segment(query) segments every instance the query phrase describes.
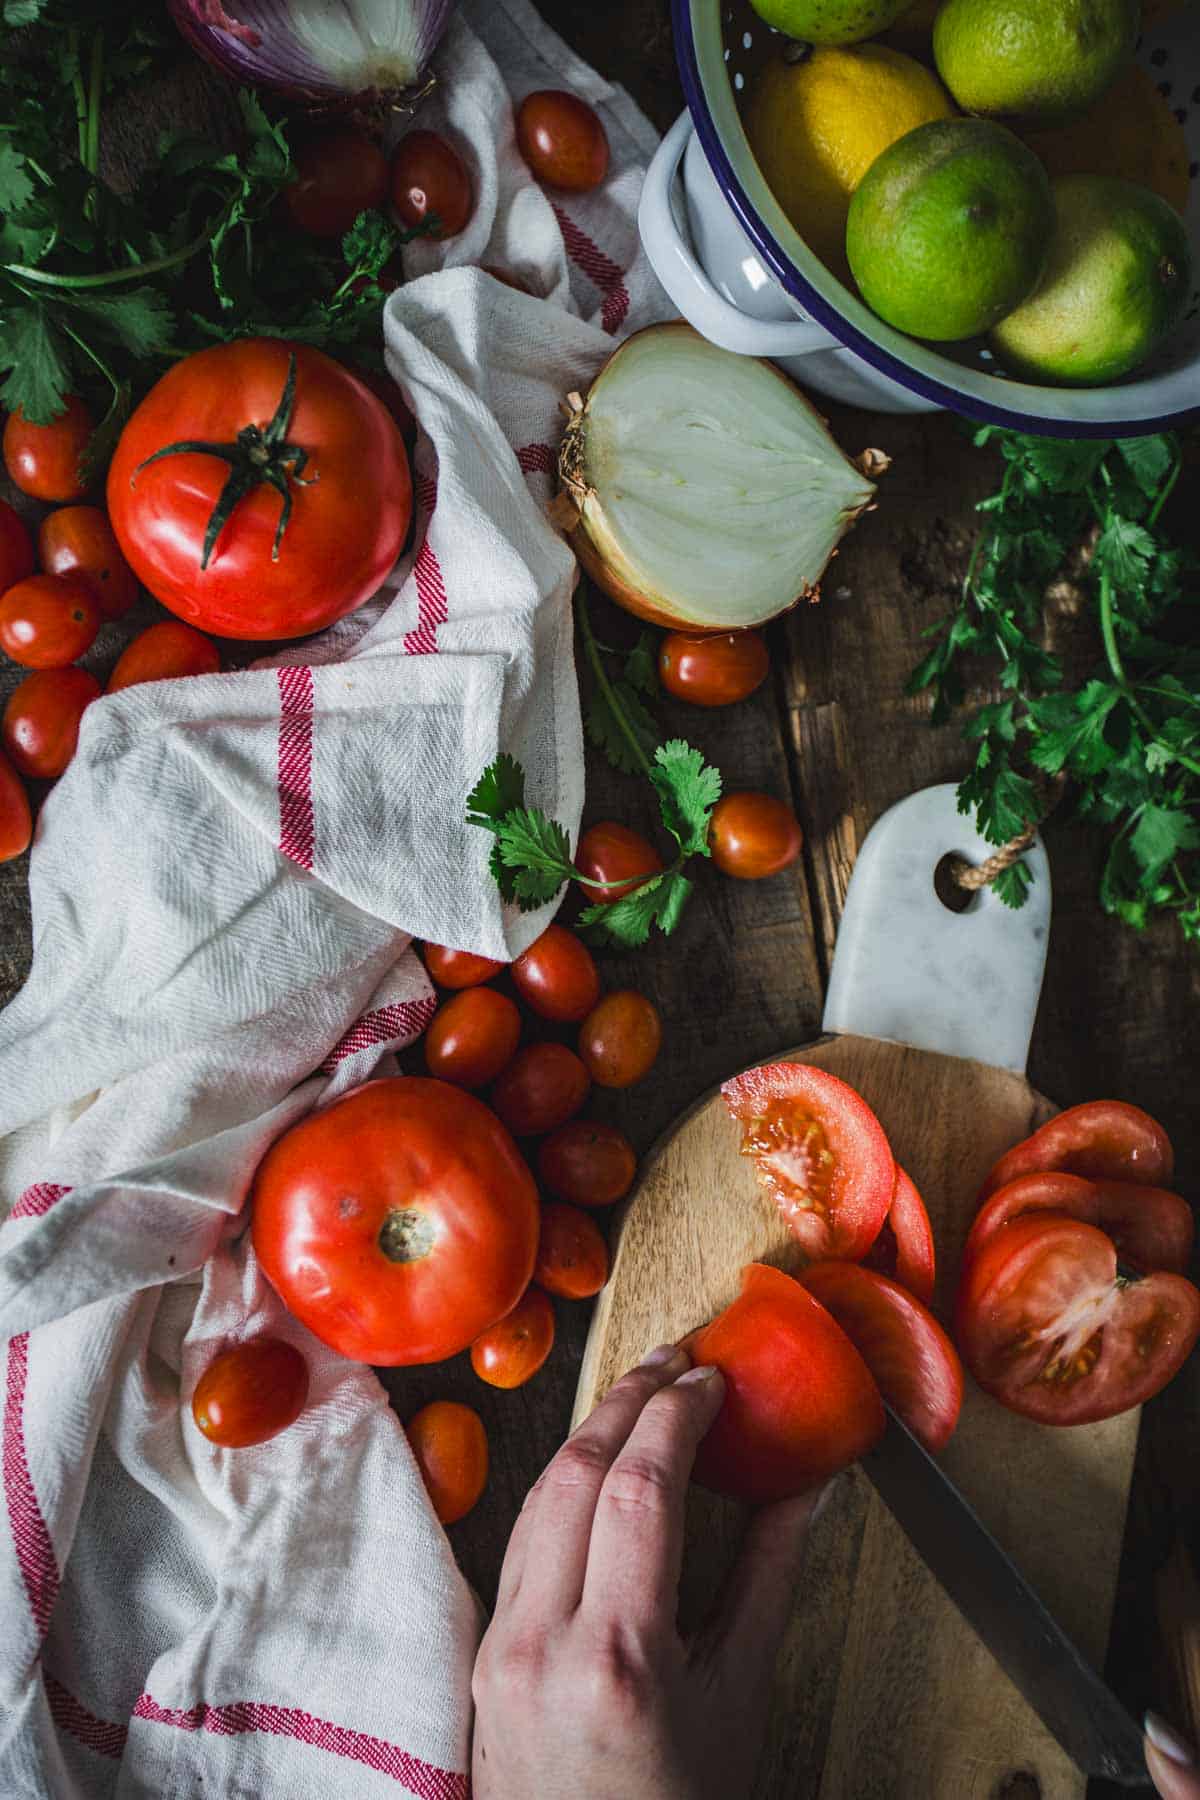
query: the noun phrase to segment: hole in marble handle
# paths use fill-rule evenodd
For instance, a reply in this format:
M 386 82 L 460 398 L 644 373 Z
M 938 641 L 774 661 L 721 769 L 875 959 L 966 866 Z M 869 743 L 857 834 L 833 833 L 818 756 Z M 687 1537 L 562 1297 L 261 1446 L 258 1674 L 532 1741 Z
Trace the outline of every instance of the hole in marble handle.
M 947 851 L 936 864 L 933 876 L 934 891 L 942 905 L 952 913 L 961 914 L 978 907 L 982 896 L 978 891 L 972 892 L 961 887 L 954 878 L 954 867 L 961 859 L 961 852 Z

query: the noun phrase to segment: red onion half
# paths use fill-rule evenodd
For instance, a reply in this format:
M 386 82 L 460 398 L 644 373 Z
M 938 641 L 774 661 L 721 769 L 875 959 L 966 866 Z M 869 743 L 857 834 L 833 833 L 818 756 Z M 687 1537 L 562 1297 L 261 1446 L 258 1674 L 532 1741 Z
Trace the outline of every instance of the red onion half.
M 232 0 L 169 0 L 170 10 L 183 34 L 203 56 L 241 83 L 270 88 L 296 98 L 327 103 L 397 99 L 420 83 L 429 59 L 448 22 L 454 0 L 337 0 Z

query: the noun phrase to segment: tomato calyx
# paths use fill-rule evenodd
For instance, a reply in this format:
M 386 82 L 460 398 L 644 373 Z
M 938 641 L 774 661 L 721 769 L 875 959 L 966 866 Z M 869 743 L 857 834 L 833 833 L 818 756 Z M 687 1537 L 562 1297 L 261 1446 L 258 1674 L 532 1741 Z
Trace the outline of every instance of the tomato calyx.
M 160 449 L 138 464 L 130 483 L 134 487 L 141 470 L 169 456 L 184 453 L 213 455 L 227 462 L 231 469 L 210 517 L 204 537 L 200 568 L 206 570 L 219 538 L 240 502 L 256 488 L 267 483 L 281 496 L 281 509 L 272 548 L 272 562 L 278 562 L 280 547 L 292 515 L 292 484 L 307 486 L 317 481 L 320 475 L 304 476 L 310 452 L 287 438 L 294 407 L 298 363 L 294 351 L 289 354 L 288 371 L 280 402 L 265 428 L 253 422 L 241 428 L 234 443 L 187 439 L 179 440 Z
M 378 1232 L 378 1245 L 383 1254 L 391 1263 L 402 1264 L 419 1261 L 428 1256 L 433 1248 L 436 1236 L 432 1221 L 426 1213 L 413 1209 L 394 1209 L 387 1213 Z

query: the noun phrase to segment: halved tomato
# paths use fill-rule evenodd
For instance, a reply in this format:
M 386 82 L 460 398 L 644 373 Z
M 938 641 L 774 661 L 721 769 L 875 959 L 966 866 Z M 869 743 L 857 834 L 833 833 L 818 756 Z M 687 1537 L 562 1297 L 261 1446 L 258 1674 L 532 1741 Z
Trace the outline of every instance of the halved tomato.
M 1019 1177 L 991 1197 L 977 1215 L 964 1250 L 963 1269 L 997 1233 L 1018 1217 L 1048 1211 L 1075 1217 L 1102 1230 L 1115 1244 L 1119 1260 L 1142 1272 L 1165 1271 L 1186 1274 L 1192 1250 L 1195 1224 L 1189 1203 L 1181 1196 L 1165 1189 L 1114 1181 L 1091 1181 L 1060 1171 L 1046 1171 Z
M 829 1313 L 791 1277 L 763 1264 L 752 1264 L 743 1271 L 741 1294 L 719 1317 L 684 1341 L 696 1365 L 716 1365 L 725 1377 L 726 1393 L 719 1415 L 700 1447 L 695 1469 L 695 1479 L 708 1488 L 756 1504 L 794 1496 L 816 1485 L 863 1455 L 883 1434 L 885 1416 L 879 1391 L 863 1358 Z
M 1158 1187 L 1170 1182 L 1175 1165 L 1171 1143 L 1162 1127 L 1140 1108 L 1120 1101 L 1101 1100 L 1066 1109 L 1000 1158 L 989 1174 L 979 1195 L 982 1202 L 1020 1176 L 1040 1171 L 1059 1170 L 1089 1179 L 1133 1182 Z
M 801 1284 L 826 1308 L 858 1349 L 882 1393 L 906 1425 L 932 1454 L 940 1450 L 952 1435 L 957 1424 L 963 1396 L 963 1373 L 960 1359 L 949 1337 L 927 1309 L 897 1282 L 857 1264 L 833 1262 L 813 1266 L 800 1276 Z
M 866 1266 L 899 1283 L 927 1307 L 932 1303 L 936 1276 L 936 1259 L 934 1239 L 927 1211 L 919 1192 L 908 1174 L 897 1165 L 895 1188 L 890 1209 L 878 1236 L 863 1260 Z
M 1200 1291 L 1177 1274 L 1158 1272 L 1134 1280 L 1119 1273 L 1114 1242 L 1096 1227 L 1058 1214 L 1046 1212 L 1012 1221 L 984 1245 L 966 1272 L 959 1293 L 956 1336 L 964 1361 L 982 1388 L 1012 1410 L 1046 1424 L 1071 1425 L 1106 1419 L 1152 1398 L 1178 1371 L 1200 1337 Z
M 785 1062 L 752 1069 L 724 1084 L 722 1092 L 732 1116 L 743 1124 L 742 1154 L 752 1157 L 759 1182 L 773 1197 L 809 1260 L 841 1259 L 855 1261 L 865 1255 L 876 1238 L 892 1203 L 895 1186 L 895 1166 L 887 1137 L 870 1107 L 850 1086 L 832 1074 L 809 1065 Z

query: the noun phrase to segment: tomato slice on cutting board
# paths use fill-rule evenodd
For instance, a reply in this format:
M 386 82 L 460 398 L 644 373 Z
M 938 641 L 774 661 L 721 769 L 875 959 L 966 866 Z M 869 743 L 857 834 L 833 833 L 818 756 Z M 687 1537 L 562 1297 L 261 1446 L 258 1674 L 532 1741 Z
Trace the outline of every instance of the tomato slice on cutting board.
M 987 1200 L 976 1217 L 964 1250 L 964 1270 L 996 1234 L 1017 1218 L 1047 1211 L 1068 1215 L 1101 1229 L 1114 1243 L 1119 1261 L 1143 1272 L 1164 1271 L 1185 1274 L 1191 1258 L 1195 1222 L 1187 1200 L 1165 1189 L 1114 1181 L 1091 1181 L 1060 1171 L 1044 1171 L 1017 1178 Z
M 895 1186 L 891 1207 L 874 1243 L 863 1259 L 865 1265 L 901 1285 L 927 1308 L 932 1302 L 936 1276 L 936 1257 L 933 1233 L 926 1208 L 918 1190 L 908 1174 L 897 1165 Z
M 917 1438 L 932 1454 L 940 1450 L 953 1434 L 960 1412 L 964 1386 L 961 1361 L 949 1337 L 927 1309 L 897 1282 L 858 1264 L 831 1262 L 810 1267 L 799 1278 L 802 1286 L 826 1308 L 857 1348 L 885 1398 Z
M 1104 1100 L 1082 1104 L 1060 1113 L 999 1159 L 986 1179 L 980 1195 L 981 1202 L 1020 1176 L 1040 1171 L 1059 1170 L 1089 1179 L 1133 1182 L 1153 1187 L 1169 1184 L 1175 1167 L 1171 1143 L 1162 1127 L 1140 1108 L 1120 1101 Z
M 774 1199 L 809 1260 L 860 1259 L 874 1242 L 892 1203 L 895 1187 L 895 1165 L 887 1138 L 873 1111 L 852 1087 L 826 1071 L 803 1064 L 785 1062 L 752 1069 L 724 1084 L 722 1093 L 732 1116 L 743 1125 L 742 1154 L 753 1158 L 757 1179 Z
M 743 1271 L 741 1294 L 720 1316 L 684 1341 L 695 1365 L 715 1365 L 725 1376 L 726 1394 L 718 1417 L 699 1449 L 694 1479 L 713 1490 L 756 1504 L 800 1494 L 861 1457 L 881 1436 L 886 1420 L 878 1388 L 861 1355 L 826 1309 L 790 1276 L 766 1265 L 752 1264 Z
M 1044 1212 L 1011 1221 L 984 1244 L 964 1275 L 959 1294 L 956 1335 L 963 1359 L 980 1386 L 1012 1410 L 1046 1424 L 1071 1425 L 1106 1419 L 1150 1399 L 1178 1372 L 1200 1336 L 1200 1291 L 1177 1274 L 1157 1272 L 1132 1280 L 1119 1273 L 1113 1241 L 1096 1227 L 1070 1217 Z

